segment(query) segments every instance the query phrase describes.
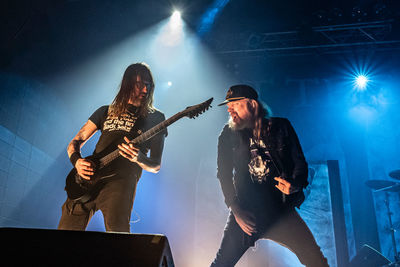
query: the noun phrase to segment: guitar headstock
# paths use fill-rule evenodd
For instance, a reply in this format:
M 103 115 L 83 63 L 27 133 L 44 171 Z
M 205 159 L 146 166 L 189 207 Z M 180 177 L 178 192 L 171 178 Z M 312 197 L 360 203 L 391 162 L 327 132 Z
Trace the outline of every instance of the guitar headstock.
M 211 104 L 213 100 L 213 98 L 211 98 L 206 101 L 197 105 L 187 107 L 183 112 L 184 114 L 184 116 L 186 116 L 190 118 L 194 118 L 199 116 L 199 115 L 203 113 L 211 107 Z

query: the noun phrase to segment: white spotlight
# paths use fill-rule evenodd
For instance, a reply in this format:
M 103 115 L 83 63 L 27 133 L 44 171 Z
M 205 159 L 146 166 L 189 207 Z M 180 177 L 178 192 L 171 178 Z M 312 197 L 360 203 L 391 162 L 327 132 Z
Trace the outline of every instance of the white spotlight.
M 181 15 L 180 11 L 175 10 L 172 15 L 170 19 L 170 23 L 171 29 L 176 30 L 182 29 L 181 28 L 182 24 Z
M 175 10 L 172 14 L 172 20 L 176 20 L 181 18 L 181 12 L 177 10 Z
M 167 83 L 169 87 L 172 86 L 172 82 L 171 81 L 167 81 L 169 82 Z
M 366 88 L 368 81 L 369 81 L 367 77 L 363 75 L 359 75 L 358 77 L 357 75 L 355 82 L 358 88 L 362 90 L 364 90 Z

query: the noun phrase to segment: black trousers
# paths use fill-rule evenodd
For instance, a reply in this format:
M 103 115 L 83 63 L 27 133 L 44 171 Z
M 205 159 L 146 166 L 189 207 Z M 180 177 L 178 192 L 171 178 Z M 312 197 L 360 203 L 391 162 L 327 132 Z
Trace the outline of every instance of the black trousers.
M 129 179 L 119 178 L 106 183 L 99 193 L 96 198 L 84 204 L 76 204 L 75 206 L 73 201 L 67 198 L 66 202 L 62 205 L 62 215 L 57 229 L 72 230 L 85 230 L 91 218 L 96 211 L 100 210 L 103 214 L 106 231 L 121 232 L 130 232 L 130 220 L 136 189 L 137 181 L 134 179 Z
M 278 243 L 286 247 L 296 254 L 302 264 L 308 267 L 317 267 L 328 266 L 327 260 L 322 253 L 311 232 L 297 212 L 294 209 L 287 212 L 273 222 L 266 226 L 260 233 L 253 236 L 249 236 L 244 233 L 236 221 L 232 212 L 230 214 L 224 231 L 224 235 L 218 252 L 215 259 L 210 267 L 230 267 L 235 265 L 250 246 L 251 248 L 258 239 L 269 239 Z

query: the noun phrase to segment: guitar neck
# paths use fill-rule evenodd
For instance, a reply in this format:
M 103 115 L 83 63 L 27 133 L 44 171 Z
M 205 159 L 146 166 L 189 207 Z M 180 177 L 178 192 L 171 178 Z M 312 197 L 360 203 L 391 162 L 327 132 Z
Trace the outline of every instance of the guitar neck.
M 158 124 L 130 141 L 131 144 L 137 145 L 141 144 L 159 133 L 175 122 L 183 117 L 185 115 L 181 112 L 179 112 L 166 120 Z M 105 167 L 107 165 L 120 156 L 119 151 L 119 149 L 114 150 L 114 151 L 103 157 L 99 160 L 100 164 L 99 168 Z
M 142 134 L 130 141 L 130 143 L 135 144 L 140 144 L 148 140 L 165 129 L 170 125 L 178 120 L 184 116 L 185 115 L 181 114 L 183 112 L 180 112 L 151 128 Z

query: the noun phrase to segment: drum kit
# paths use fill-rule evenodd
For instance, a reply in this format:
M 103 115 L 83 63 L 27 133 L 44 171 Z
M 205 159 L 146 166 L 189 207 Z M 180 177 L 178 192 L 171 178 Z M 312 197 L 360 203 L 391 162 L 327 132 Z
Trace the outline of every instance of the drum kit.
M 399 181 L 383 180 L 369 180 L 365 182 L 366 186 L 370 188 L 375 192 L 385 192 L 385 203 L 387 211 L 388 218 L 392 241 L 394 251 L 394 255 L 396 263 L 400 262 L 400 258 L 397 249 L 396 242 L 394 234 L 396 230 L 394 228 L 392 220 L 392 216 L 393 214 L 390 209 L 389 202 L 389 193 L 394 192 L 400 192 L 400 175 L 400 170 L 394 170 L 389 173 L 390 177 Z M 394 265 L 397 266 L 399 265 Z

